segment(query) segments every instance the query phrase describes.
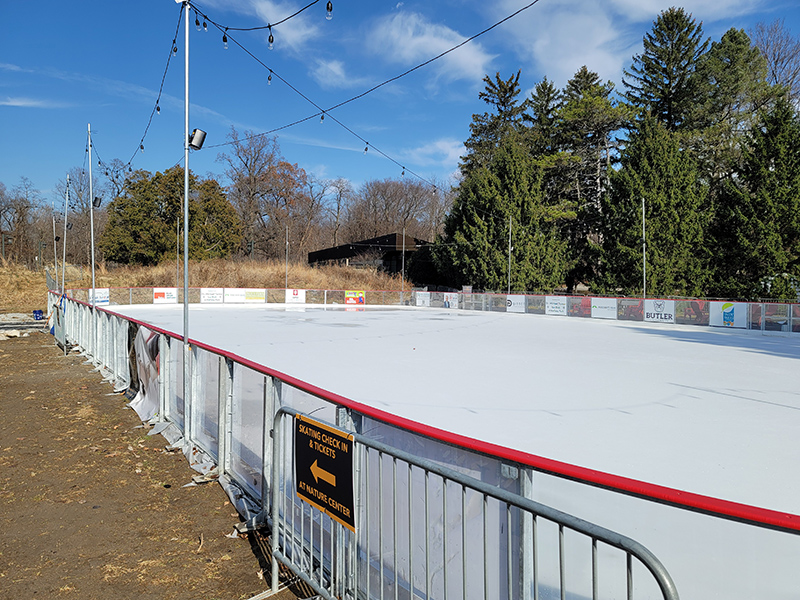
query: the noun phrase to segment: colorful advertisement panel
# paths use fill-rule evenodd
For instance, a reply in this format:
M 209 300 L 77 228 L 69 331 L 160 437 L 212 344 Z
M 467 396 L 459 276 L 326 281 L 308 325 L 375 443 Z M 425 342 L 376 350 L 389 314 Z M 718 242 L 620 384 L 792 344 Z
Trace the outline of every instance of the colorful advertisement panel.
M 507 295 L 506 306 L 507 312 L 520 313 L 525 313 L 525 308 L 526 304 L 524 295 Z
M 431 307 L 431 296 L 430 292 L 415 292 L 415 303 L 417 307 Z
M 177 288 L 172 287 L 170 288 L 153 288 L 153 303 L 158 304 L 177 303 L 178 299 Z
M 567 298 L 564 296 L 546 296 L 545 303 L 545 314 L 550 315 L 554 315 L 567 316 Z
M 617 319 L 617 298 L 597 298 L 593 297 L 591 301 L 591 318 L 613 319 Z
M 92 301 L 92 289 L 88 289 L 88 303 L 97 306 L 110 304 L 110 292 L 109 288 L 95 288 L 94 293 L 94 304 Z
M 445 294 L 444 292 L 443 305 L 444 308 L 459 308 L 459 293 L 446 292 Z
M 306 289 L 285 289 L 285 303 L 290 304 L 305 304 L 306 300 Z
M 365 292 L 362 290 L 345 290 L 345 305 L 365 305 Z
M 645 316 L 644 320 L 648 322 L 675 323 L 675 300 L 651 299 L 645 299 Z
M 742 328 L 747 329 L 747 303 L 723 302 L 713 301 L 709 303 L 709 325 L 719 327 Z
M 224 299 L 224 288 L 201 288 L 201 303 L 223 303 Z

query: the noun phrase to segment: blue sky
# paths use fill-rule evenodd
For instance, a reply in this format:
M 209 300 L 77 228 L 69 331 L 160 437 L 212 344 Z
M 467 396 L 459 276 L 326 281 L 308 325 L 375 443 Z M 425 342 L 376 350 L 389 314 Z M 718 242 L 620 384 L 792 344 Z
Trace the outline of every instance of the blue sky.
M 445 181 L 456 171 L 472 115 L 487 109 L 478 98 L 484 74 L 499 72 L 506 77 L 520 69 L 522 89 L 527 93 L 545 76 L 561 86 L 584 64 L 621 88 L 621 72 L 641 50 L 641 40 L 660 11 L 676 2 L 656 0 L 543 0 L 485 35 L 421 69 L 331 113 L 354 134 L 327 118 L 322 124 L 317 117 L 277 134 L 283 157 L 321 178 L 346 177 L 357 186 L 367 180 L 401 176 L 401 167 L 378 154 L 378 149 L 423 178 Z M 10 188 L 26 175 L 49 203 L 56 185 L 70 168 L 85 166 L 87 124 L 91 123 L 95 149 L 104 162 L 117 157 L 126 163 L 135 153 L 153 109 L 179 19 L 180 5 L 173 0 L 137 0 L 127 3 L 105 0 L 3 2 L 0 12 L 0 136 L 0 181 Z M 324 0 L 273 29 L 274 50 L 268 50 L 267 31 L 230 32 L 229 50 L 223 49 L 222 34 L 209 23 L 208 31 L 196 31 L 193 12 L 190 19 L 190 126 L 207 130 L 206 148 L 190 155 L 190 168 L 200 176 L 224 174 L 224 165 L 217 160 L 230 129 L 263 133 L 317 113 L 317 109 L 290 88 L 281 78 L 323 108 L 331 107 L 446 50 L 528 4 L 531 0 L 444 0 L 434 1 L 334 0 L 333 19 L 326 20 Z M 181 20 L 177 49 L 167 71 L 160 106 L 144 141 L 145 151 L 134 156 L 132 167 L 161 172 L 183 160 L 183 25 Z M 730 27 L 745 28 L 782 18 L 793 35 L 800 35 L 800 2 L 784 0 L 688 0 L 682 4 L 702 24 L 706 35 L 715 41 Z M 198 0 L 197 7 L 218 23 L 230 27 L 255 27 L 282 20 L 311 0 Z M 268 86 L 268 71 L 237 46 L 234 39 L 276 73 Z M 364 156 L 364 139 L 372 146 Z

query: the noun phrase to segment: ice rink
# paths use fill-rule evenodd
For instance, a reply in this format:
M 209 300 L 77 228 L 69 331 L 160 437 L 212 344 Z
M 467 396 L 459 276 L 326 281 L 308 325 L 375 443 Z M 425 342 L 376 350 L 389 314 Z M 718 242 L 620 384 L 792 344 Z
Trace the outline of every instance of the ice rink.
M 189 337 L 233 353 L 339 395 L 430 426 L 526 453 L 667 487 L 777 511 L 800 515 L 800 444 L 796 443 L 800 424 L 800 336 L 764 336 L 761 332 L 533 315 L 392 307 L 370 307 L 358 312 L 343 307 L 259 305 L 191 305 Z M 109 306 L 112 311 L 181 335 L 183 328 L 183 305 Z

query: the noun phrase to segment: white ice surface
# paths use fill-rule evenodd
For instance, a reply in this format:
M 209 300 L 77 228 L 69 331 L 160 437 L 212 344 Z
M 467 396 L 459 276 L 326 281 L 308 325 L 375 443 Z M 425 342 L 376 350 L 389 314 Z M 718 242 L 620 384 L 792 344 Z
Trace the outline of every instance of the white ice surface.
M 239 355 L 348 398 L 429 425 L 524 452 L 661 485 L 774 510 L 800 514 L 800 443 L 800 337 L 766 337 L 757 332 L 534 315 L 472 312 L 438 309 L 369 308 L 362 312 L 308 306 L 302 311 L 267 305 L 191 305 L 189 337 Z M 136 305 L 109 307 L 116 312 L 182 334 L 183 306 Z

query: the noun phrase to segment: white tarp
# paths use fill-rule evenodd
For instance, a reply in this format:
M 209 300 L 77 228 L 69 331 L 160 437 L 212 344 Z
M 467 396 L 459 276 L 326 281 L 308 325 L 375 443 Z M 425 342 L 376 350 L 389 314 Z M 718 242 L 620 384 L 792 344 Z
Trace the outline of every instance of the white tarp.
M 159 351 L 158 335 L 144 327 L 140 327 L 134 341 L 138 379 L 139 379 L 139 390 L 130 405 L 142 421 L 148 421 L 158 413 L 159 405 L 158 355 Z

